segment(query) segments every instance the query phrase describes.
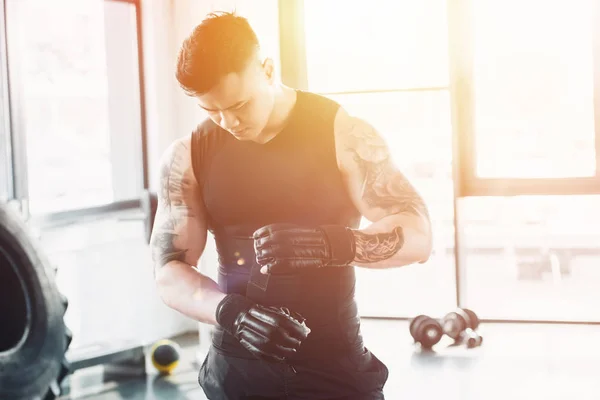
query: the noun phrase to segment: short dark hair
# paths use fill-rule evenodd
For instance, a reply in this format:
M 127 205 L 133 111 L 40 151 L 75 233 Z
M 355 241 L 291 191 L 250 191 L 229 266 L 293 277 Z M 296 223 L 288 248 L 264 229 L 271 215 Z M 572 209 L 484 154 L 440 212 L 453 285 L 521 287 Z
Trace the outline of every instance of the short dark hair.
M 239 16 L 234 12 L 215 12 L 207 15 L 205 19 L 200 23 L 184 41 L 178 55 L 176 77 L 180 85 L 188 95 L 195 96 L 209 92 L 226 74 L 241 72 L 258 52 L 260 48 L 258 38 L 246 18 Z

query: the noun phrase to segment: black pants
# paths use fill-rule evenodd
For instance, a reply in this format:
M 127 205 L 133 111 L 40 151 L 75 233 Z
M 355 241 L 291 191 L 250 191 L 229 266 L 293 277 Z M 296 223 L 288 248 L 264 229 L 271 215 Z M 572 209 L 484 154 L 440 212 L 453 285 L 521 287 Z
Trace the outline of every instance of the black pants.
M 348 354 L 336 359 L 316 360 L 299 360 L 289 364 L 279 364 L 269 363 L 256 359 L 241 358 L 224 355 L 212 346 L 199 371 L 199 383 L 209 400 L 310 400 L 384 400 L 383 387 L 388 377 L 388 369 L 376 356 L 367 349 L 360 354 Z

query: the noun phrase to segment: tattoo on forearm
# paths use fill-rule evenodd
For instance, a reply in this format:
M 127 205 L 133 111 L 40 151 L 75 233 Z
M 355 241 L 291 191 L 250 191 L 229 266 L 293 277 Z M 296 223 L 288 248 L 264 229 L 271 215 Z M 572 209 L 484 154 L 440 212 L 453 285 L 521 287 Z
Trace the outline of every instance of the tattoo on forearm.
M 358 231 L 353 231 L 355 237 L 356 247 L 356 255 L 354 261 L 361 263 L 370 263 L 382 261 L 390 258 L 398 252 L 402 247 L 404 243 L 404 237 L 402 227 L 397 227 L 391 232 L 372 234 L 368 234 Z
M 427 208 L 423 200 L 409 181 L 395 166 L 386 143 L 373 128 L 358 120 L 351 126 L 349 131 L 351 140 L 348 144 L 348 150 L 351 151 L 363 177 L 363 188 L 362 197 L 369 206 L 381 208 L 389 213 L 399 213 L 406 212 L 428 217 Z

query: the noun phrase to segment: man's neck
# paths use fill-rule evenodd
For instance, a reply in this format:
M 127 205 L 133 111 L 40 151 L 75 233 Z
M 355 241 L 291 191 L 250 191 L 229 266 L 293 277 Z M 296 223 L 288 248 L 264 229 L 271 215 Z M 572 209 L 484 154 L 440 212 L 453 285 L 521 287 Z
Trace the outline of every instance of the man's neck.
M 271 140 L 285 128 L 291 113 L 296 103 L 297 94 L 295 89 L 280 84 L 276 90 L 273 110 L 266 126 L 261 135 L 260 143 L 265 143 Z

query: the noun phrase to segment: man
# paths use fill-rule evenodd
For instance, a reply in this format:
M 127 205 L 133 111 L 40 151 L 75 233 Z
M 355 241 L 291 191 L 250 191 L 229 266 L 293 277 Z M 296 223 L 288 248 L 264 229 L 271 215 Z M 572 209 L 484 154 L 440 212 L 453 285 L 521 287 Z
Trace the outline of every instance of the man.
M 158 209 L 151 241 L 158 290 L 166 305 L 198 321 L 215 325 L 211 348 L 199 372 L 199 383 L 209 399 L 383 399 L 383 387 L 389 375 L 386 366 L 364 346 L 354 297 L 355 267 L 387 268 L 425 262 L 430 255 L 432 242 L 427 209 L 421 197 L 393 164 L 385 142 L 370 124 L 349 115 L 341 106 L 324 97 L 277 83 L 272 59 L 262 57 L 255 33 L 244 18 L 228 13 L 216 13 L 203 20 L 184 42 L 178 57 L 176 77 L 187 94 L 193 97 L 210 116 L 190 135 L 174 142 L 163 156 Z M 195 269 L 206 244 L 207 230 L 214 234 L 219 258 L 218 284 Z M 364 229 L 358 229 L 361 215 L 373 223 Z

